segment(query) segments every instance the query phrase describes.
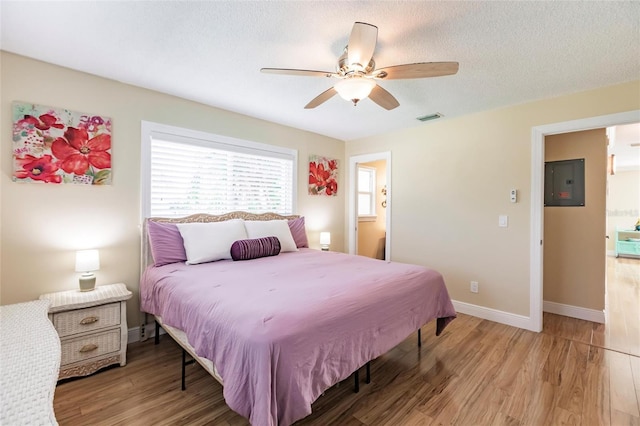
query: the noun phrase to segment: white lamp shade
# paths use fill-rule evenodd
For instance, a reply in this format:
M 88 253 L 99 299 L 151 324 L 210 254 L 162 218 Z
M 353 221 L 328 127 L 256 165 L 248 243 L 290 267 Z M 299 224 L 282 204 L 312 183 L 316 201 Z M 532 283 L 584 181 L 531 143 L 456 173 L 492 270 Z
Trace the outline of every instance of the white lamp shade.
M 99 251 L 94 249 L 95 250 L 82 250 L 76 252 L 76 259 L 75 272 L 85 272 L 99 270 L 100 266 L 99 255 Z
M 320 245 L 325 246 L 327 246 L 331 244 L 331 239 L 330 232 L 321 232 L 320 235 Z
M 334 88 L 343 99 L 352 101 L 355 100 L 360 100 L 368 97 L 372 90 L 377 85 L 374 81 L 370 79 L 362 77 L 350 77 L 342 80 L 335 85 Z

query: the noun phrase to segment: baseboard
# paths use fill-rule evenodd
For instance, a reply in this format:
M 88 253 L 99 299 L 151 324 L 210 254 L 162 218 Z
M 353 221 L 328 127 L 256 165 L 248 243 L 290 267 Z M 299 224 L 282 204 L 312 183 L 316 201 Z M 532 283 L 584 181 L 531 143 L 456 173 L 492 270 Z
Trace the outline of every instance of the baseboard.
M 537 331 L 532 322 L 530 317 L 511 313 L 490 308 L 453 300 L 453 304 L 456 311 L 465 314 L 507 325 L 533 331 Z
M 134 343 L 140 341 L 140 327 L 134 327 L 128 329 L 128 344 Z
M 543 301 L 543 311 L 559 315 L 600 323 L 605 323 L 605 312 L 576 306 L 547 301 Z
M 141 341 L 140 337 L 140 326 L 136 327 L 130 328 L 128 330 L 128 344 L 129 344 Z M 147 336 L 147 340 L 155 337 L 155 326 L 154 323 L 145 325 L 145 328 Z M 160 335 L 166 334 L 165 330 L 160 327 Z

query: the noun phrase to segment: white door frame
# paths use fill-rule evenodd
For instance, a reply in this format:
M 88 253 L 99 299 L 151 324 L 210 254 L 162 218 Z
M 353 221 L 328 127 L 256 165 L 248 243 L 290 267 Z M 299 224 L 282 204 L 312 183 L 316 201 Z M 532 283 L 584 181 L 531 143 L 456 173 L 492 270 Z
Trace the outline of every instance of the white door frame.
M 640 109 L 626 112 L 544 125 L 532 128 L 531 142 L 532 146 L 531 175 L 531 211 L 530 234 L 530 329 L 537 332 L 542 331 L 543 291 L 543 260 L 544 204 L 543 200 L 544 176 L 544 146 L 545 136 L 585 130 L 595 129 L 640 122 Z
M 385 227 L 386 231 L 385 246 L 385 260 L 391 261 L 391 211 L 393 204 L 391 200 L 392 191 L 391 180 L 391 151 L 384 152 L 360 155 L 352 156 L 349 159 L 349 173 L 350 177 L 349 184 L 348 224 L 349 254 L 357 254 L 357 197 L 358 193 L 357 188 L 357 167 L 359 163 L 363 163 L 381 160 L 386 160 L 386 179 L 387 193 L 386 220 Z

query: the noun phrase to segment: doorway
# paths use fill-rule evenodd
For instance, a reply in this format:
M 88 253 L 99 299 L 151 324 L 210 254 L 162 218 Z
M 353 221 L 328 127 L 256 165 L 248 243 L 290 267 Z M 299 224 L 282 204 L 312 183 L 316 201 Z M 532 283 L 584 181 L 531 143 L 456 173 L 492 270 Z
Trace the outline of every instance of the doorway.
M 538 332 L 542 331 L 543 289 L 543 242 L 544 220 L 543 199 L 544 177 L 544 146 L 545 136 L 584 130 L 587 130 L 637 122 L 640 121 L 640 109 L 627 112 L 539 126 L 532 128 L 531 199 L 530 255 L 530 302 L 529 329 Z
M 358 189 L 357 210 L 357 250 L 356 254 L 381 260 L 385 260 L 386 246 L 386 209 L 387 203 L 386 160 L 378 160 L 370 162 L 357 164 L 357 185 Z
M 634 231 L 640 216 L 640 122 L 626 125 L 616 126 L 607 128 L 608 141 L 607 186 L 607 290 L 605 300 L 605 322 L 606 326 L 600 339 L 605 347 L 640 357 L 640 270 L 640 231 Z
M 579 342 L 638 356 L 640 352 L 640 329 L 637 321 L 640 310 L 639 284 L 640 260 L 635 254 L 635 243 L 623 241 L 621 254 L 612 249 L 620 239 L 615 232 L 624 228 L 623 236 L 636 235 L 632 230 L 639 215 L 640 199 L 640 147 L 636 150 L 633 144 L 640 142 L 640 123 L 627 125 L 550 135 L 545 138 L 545 158 L 548 167 L 561 163 L 572 163 L 579 160 L 567 161 L 571 158 L 580 158 L 584 165 L 586 182 L 586 202 L 577 207 L 560 207 L 548 202 L 544 209 L 544 276 L 543 329 L 545 333 L 562 336 Z M 611 161 L 612 155 L 617 156 L 622 166 L 618 170 Z M 566 197 L 570 198 L 573 185 L 565 185 Z M 634 259 L 616 259 L 613 254 L 627 255 Z M 620 134 L 617 141 L 613 134 L 617 128 Z M 613 237 L 614 241 L 606 240 L 605 235 Z M 623 138 L 624 130 L 631 133 Z
M 391 229 L 391 152 L 382 152 L 349 157 L 350 178 L 348 231 L 349 241 L 349 254 L 357 254 L 389 261 L 391 257 L 390 249 Z
M 604 324 L 606 262 L 606 166 L 607 144 L 606 129 L 600 128 L 545 136 L 545 202 L 543 222 L 543 264 L 543 311 Z

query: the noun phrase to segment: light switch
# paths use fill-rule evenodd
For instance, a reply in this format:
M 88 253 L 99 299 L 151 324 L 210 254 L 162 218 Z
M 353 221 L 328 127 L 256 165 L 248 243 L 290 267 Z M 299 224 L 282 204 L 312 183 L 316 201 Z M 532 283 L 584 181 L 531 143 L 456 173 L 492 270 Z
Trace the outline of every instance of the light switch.
M 508 216 L 506 215 L 499 215 L 499 227 L 508 227 Z

